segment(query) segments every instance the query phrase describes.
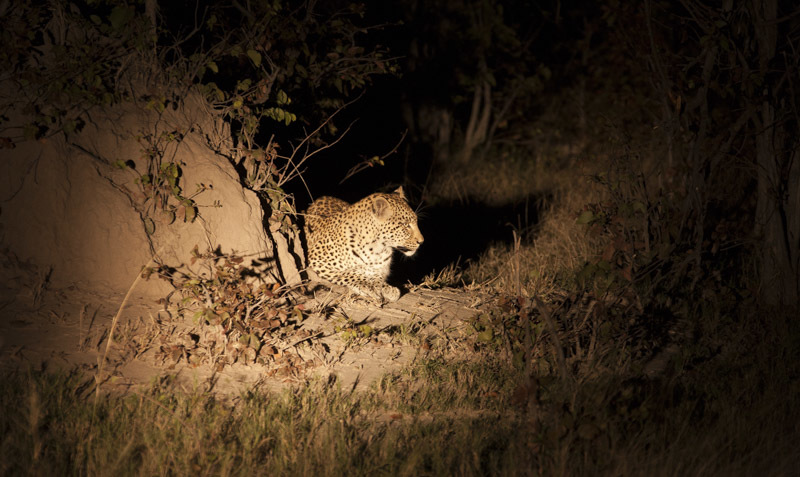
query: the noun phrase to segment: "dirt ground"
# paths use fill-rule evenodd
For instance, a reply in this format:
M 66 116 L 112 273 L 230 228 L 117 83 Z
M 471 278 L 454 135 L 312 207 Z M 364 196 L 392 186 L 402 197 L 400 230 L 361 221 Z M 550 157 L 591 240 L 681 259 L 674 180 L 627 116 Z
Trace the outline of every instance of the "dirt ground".
M 275 339 L 268 343 L 273 356 L 266 360 L 226 359 L 224 351 L 213 358 L 194 359 L 201 353 L 193 353 L 222 331 L 220 325 L 194 325 L 192 319 L 169 310 L 155 300 L 132 296 L 122 309 L 123 296 L 90 293 L 76 288 L 53 290 L 37 284 L 35 279 L 24 283 L 7 282 L 0 292 L 0 366 L 6 369 L 23 369 L 27 367 L 70 370 L 77 368 L 95 379 L 105 391 L 120 392 L 148 385 L 158 380 L 170 382 L 182 389 L 209 391 L 221 397 L 234 398 L 246 390 L 276 390 L 315 376 L 326 377 L 334 375 L 345 388 L 368 386 L 387 372 L 396 371 L 422 357 L 445 350 L 458 352 L 458 338 L 469 332 L 470 323 L 486 298 L 476 294 L 452 290 L 416 290 L 402 296 L 398 302 L 379 307 L 351 300 L 336 293 L 325 290 L 303 303 L 305 318 L 294 326 L 293 339 Z

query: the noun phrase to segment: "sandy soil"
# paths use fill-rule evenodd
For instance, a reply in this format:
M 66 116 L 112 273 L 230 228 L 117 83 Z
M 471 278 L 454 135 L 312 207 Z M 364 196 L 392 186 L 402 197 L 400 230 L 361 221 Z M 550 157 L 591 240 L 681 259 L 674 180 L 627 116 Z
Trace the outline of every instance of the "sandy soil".
M 198 389 L 210 391 L 220 396 L 234 397 L 249 389 L 278 389 L 317 376 L 327 377 L 333 375 L 346 387 L 364 388 L 388 372 L 396 371 L 422 357 L 445 351 L 458 351 L 458 337 L 463 336 L 486 297 L 456 290 L 417 290 L 404 295 L 399 301 L 380 308 L 348 299 L 333 292 L 324 291 L 303 304 L 307 312 L 305 319 L 296 325 L 294 335 L 301 338 L 271 343 L 275 356 L 266 363 L 225 362 L 225 356 L 198 359 L 192 354 L 215 334 L 220 334 L 219 325 L 194 325 L 191 319 L 166 310 L 156 300 L 133 297 L 120 309 L 124 297 L 91 293 L 77 289 L 51 290 L 38 286 L 34 280 L 27 283 L 9 283 L 0 290 L 0 366 L 6 369 L 24 369 L 28 367 L 71 370 L 77 368 L 100 383 L 102 390 L 124 392 L 132 388 L 147 386 L 157 380 L 168 380 L 184 390 Z

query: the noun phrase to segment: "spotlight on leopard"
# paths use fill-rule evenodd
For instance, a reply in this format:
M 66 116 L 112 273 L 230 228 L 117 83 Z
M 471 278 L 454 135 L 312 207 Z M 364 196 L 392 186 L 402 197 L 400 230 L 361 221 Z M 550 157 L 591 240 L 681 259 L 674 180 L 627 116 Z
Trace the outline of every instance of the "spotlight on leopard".
M 353 204 L 331 197 L 321 197 L 311 204 L 305 214 L 305 232 L 308 249 L 308 265 L 322 278 L 335 284 L 344 286 L 356 293 L 384 303 L 398 300 L 401 293 L 399 289 L 387 284 L 393 249 L 412 257 L 424 240 L 417 223 L 417 216 L 408 204 L 402 186 L 392 193 L 375 193 Z

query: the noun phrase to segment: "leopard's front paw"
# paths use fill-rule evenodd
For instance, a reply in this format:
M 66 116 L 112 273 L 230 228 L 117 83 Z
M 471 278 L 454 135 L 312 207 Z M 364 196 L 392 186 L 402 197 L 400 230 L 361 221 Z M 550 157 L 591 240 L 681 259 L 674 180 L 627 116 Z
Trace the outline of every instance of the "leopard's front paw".
M 385 285 L 381 288 L 381 292 L 384 302 L 394 302 L 398 300 L 401 296 L 401 292 L 399 288 L 387 285 Z

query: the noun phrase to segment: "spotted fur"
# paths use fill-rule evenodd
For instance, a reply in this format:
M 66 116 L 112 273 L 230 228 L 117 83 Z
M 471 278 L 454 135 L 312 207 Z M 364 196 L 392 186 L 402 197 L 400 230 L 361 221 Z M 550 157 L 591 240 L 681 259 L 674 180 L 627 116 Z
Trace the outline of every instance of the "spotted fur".
M 390 194 L 375 193 L 353 204 L 331 197 L 322 197 L 313 202 L 306 212 L 305 221 L 305 232 L 308 248 L 308 259 L 310 267 L 321 277 L 333 283 L 347 287 L 357 293 L 374 299 L 382 303 L 399 299 L 400 289 L 386 284 L 393 250 L 398 250 L 408 256 L 413 255 L 424 240 L 418 227 L 416 213 L 408 206 L 402 187 Z

